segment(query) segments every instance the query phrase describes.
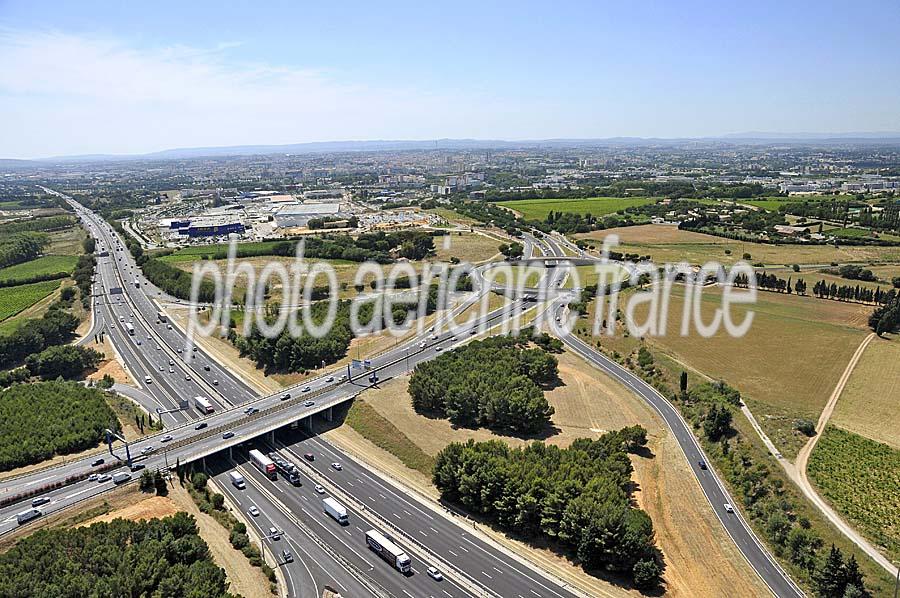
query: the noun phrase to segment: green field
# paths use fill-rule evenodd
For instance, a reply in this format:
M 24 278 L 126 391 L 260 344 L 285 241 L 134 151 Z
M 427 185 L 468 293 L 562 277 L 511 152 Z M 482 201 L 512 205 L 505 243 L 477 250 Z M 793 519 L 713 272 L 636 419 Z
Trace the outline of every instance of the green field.
M 638 198 L 596 197 L 581 199 L 553 199 L 549 200 L 541 199 L 497 202 L 498 205 L 511 209 L 521 214 L 526 220 L 544 220 L 550 211 L 583 214 L 589 213 L 594 216 L 601 216 L 613 213 L 626 208 L 654 203 L 657 199 L 644 197 Z
M 884 546 L 889 559 L 900 559 L 900 455 L 900 451 L 830 425 L 819 440 L 809 460 L 808 472 L 815 484 L 835 509 L 845 517 L 877 545 Z
M 76 256 L 70 255 L 47 255 L 31 261 L 0 269 L 0 281 L 15 280 L 23 280 L 47 274 L 54 274 L 60 272 L 66 272 L 71 274 L 74 270 L 77 260 Z
M 211 257 L 218 252 L 228 250 L 228 244 L 212 244 L 214 245 L 193 246 L 180 249 L 170 255 L 159 258 L 163 261 L 170 262 L 192 262 L 200 259 L 204 256 Z M 250 249 L 254 250 L 267 249 L 271 249 L 281 241 L 264 241 L 260 242 L 242 243 L 238 244 L 238 249 Z
M 56 290 L 60 285 L 60 280 L 55 280 L 4 288 L 0 288 L 0 322 L 17 314 L 46 297 Z
M 778 211 L 781 206 L 788 203 L 802 202 L 805 201 L 810 202 L 833 201 L 844 201 L 853 199 L 851 196 L 843 195 L 834 196 L 830 195 L 800 195 L 802 196 L 779 197 L 768 197 L 760 199 L 746 199 L 734 200 L 738 202 L 772 211 Z

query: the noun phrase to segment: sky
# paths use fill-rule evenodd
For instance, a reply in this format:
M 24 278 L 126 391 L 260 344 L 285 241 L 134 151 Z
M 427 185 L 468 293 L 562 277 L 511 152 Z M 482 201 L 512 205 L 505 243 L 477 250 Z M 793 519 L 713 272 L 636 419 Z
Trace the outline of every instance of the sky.
M 532 2 L 528 1 L 380 2 L 240 1 L 69 2 L 0 0 L 0 158 L 29 158 L 100 153 L 131 154 L 186 147 L 352 140 L 465 138 L 510 140 L 568 138 L 716 136 L 736 132 L 896 132 L 900 130 L 900 8 L 898 0 L 842 2 L 756 1 Z

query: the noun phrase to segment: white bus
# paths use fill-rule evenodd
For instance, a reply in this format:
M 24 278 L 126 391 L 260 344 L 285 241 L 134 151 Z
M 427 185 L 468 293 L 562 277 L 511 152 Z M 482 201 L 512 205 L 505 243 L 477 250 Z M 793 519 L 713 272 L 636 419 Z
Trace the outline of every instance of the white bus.
M 167 323 L 167 316 L 164 312 L 160 311 L 157 313 L 157 317 L 160 323 Z
M 275 480 L 277 479 L 277 471 L 275 463 L 268 457 L 256 449 L 249 450 L 250 461 L 256 468 L 270 479 Z
M 135 330 L 133 324 L 129 323 L 125 323 L 125 327 L 129 335 L 134 336 L 135 334 Z
M 214 407 L 208 398 L 200 396 L 196 396 L 194 399 L 194 404 L 196 409 L 202 413 L 209 414 L 214 412 Z
M 398 546 L 379 532 L 375 530 L 370 530 L 365 533 L 367 545 L 383 559 L 397 569 L 403 573 L 409 573 L 411 566 L 411 561 L 407 554 Z

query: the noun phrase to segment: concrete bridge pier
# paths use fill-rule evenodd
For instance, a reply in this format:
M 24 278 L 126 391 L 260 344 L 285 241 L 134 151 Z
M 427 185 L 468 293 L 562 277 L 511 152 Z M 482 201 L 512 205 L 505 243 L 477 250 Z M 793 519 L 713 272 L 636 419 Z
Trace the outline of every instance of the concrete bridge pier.
M 332 422 L 333 418 L 332 407 L 328 407 L 328 408 L 324 413 L 325 418 L 327 422 Z

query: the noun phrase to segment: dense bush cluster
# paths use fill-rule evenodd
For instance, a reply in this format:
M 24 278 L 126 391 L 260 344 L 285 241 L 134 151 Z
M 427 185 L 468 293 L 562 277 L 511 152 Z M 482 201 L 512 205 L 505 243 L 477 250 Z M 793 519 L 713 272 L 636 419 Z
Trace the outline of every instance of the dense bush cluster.
M 61 377 L 65 379 L 73 379 L 79 377 L 85 370 L 96 367 L 102 357 L 100 353 L 92 349 L 74 345 L 55 345 L 47 348 L 39 353 L 29 355 L 25 361 L 25 365 L 31 374 L 47 380 L 51 380 Z
M 27 321 L 7 336 L 0 336 L 0 368 L 4 369 L 22 363 L 26 357 L 34 353 L 38 353 L 51 346 L 65 343 L 69 341 L 78 325 L 78 320 L 75 316 L 60 309 L 50 309 L 42 319 L 35 319 Z
M 341 301 L 338 305 L 333 325 L 323 337 L 315 337 L 305 330 L 298 336 L 292 335 L 289 326 L 285 328 L 278 337 L 266 338 L 254 324 L 248 336 L 240 336 L 233 329 L 229 331 L 229 338 L 242 355 L 254 360 L 258 366 L 274 372 L 301 372 L 334 363 L 345 356 L 353 336 L 350 324 L 351 312 L 351 301 Z M 418 305 L 407 305 L 395 304 L 390 315 L 384 313 L 383 318 L 392 320 L 396 326 L 402 324 L 410 311 L 418 309 Z M 318 325 L 326 318 L 329 307 L 329 302 L 314 303 L 310 308 L 310 315 L 313 322 Z M 364 326 L 370 324 L 375 314 L 374 304 L 366 301 L 359 309 L 359 321 Z M 431 285 L 428 290 L 425 316 L 437 310 L 437 285 Z M 302 317 L 298 315 L 296 320 L 302 323 Z
M 51 216 L 47 217 L 30 219 L 11 222 L 0 225 L 0 235 L 4 236 L 17 233 L 61 230 L 74 226 L 75 220 L 69 216 Z
M 657 584 L 661 568 L 655 547 L 652 521 L 644 511 L 634 507 L 631 495 L 632 466 L 628 454 L 646 445 L 646 432 L 640 425 L 605 434 L 596 440 L 577 439 L 566 449 L 535 442 L 524 448 L 511 448 L 501 441 L 452 443 L 438 454 L 434 468 L 433 481 L 445 499 L 461 505 L 469 511 L 488 518 L 503 528 L 529 539 L 544 538 L 564 551 L 573 553 L 586 569 L 618 572 L 631 576 L 640 588 L 650 588 Z
M 191 300 L 192 278 L 191 274 L 158 259 L 144 259 L 141 267 L 144 275 L 151 283 L 170 295 L 185 300 Z M 212 302 L 216 300 L 215 291 L 215 286 L 211 281 L 205 280 L 200 284 L 197 300 L 201 302 Z
M 29 261 L 36 258 L 40 255 L 42 250 L 49 242 L 49 237 L 46 233 L 28 232 L 0 235 L 0 268 L 2 268 Z
M 119 423 L 113 411 L 107 404 L 101 391 L 70 382 L 53 381 L 33 384 L 15 384 L 3 392 L 0 402 L 0 472 L 52 458 L 55 454 L 68 454 L 96 446 L 102 441 L 106 427 L 118 431 Z
M 436 359 L 417 365 L 410 379 L 409 390 L 416 412 L 448 418 L 455 424 L 467 427 L 482 426 L 521 434 L 538 432 L 548 424 L 553 408 L 547 403 L 541 385 L 557 379 L 557 359 L 540 348 L 530 349 L 526 347 L 527 339 L 501 336 L 473 342 L 443 354 Z
M 83 306 L 87 309 L 90 305 L 92 278 L 96 263 L 96 259 L 93 253 L 83 253 L 78 259 L 73 277 L 79 290 Z
M 229 597 L 225 572 L 214 564 L 207 545 L 199 535 L 195 520 L 188 513 L 180 512 L 168 518 L 136 521 L 116 519 L 108 523 L 97 523 L 88 527 L 42 530 L 20 541 L 0 557 L 0 596 L 52 596 L 56 598 L 79 598 L 89 596 L 138 596 Z

